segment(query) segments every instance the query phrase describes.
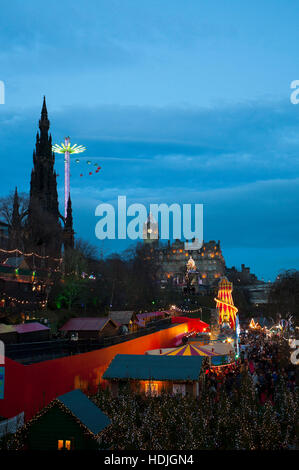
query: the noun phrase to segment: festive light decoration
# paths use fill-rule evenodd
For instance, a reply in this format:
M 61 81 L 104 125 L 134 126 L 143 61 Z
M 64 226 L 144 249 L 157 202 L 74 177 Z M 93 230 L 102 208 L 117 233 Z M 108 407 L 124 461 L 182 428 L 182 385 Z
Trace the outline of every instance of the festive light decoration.
M 260 327 L 257 321 L 256 323 L 253 318 L 252 318 L 250 322 L 249 327 L 252 329 L 256 329 Z
M 199 309 L 192 310 L 188 310 L 182 309 L 174 305 L 171 305 L 170 308 L 170 310 L 174 310 L 178 312 L 181 312 L 191 314 L 201 312 L 201 307 L 197 308 Z
M 195 262 L 191 256 L 190 257 L 187 263 L 187 272 L 194 272 L 196 271 L 196 267 Z
M 75 144 L 72 147 L 71 145 L 69 136 L 65 138 L 65 144 L 61 143 L 61 147 L 57 144 L 52 146 L 52 151 L 60 154 L 64 154 L 65 173 L 64 177 L 65 185 L 65 209 L 64 213 L 65 219 L 67 216 L 67 209 L 68 201 L 70 193 L 70 154 L 78 154 L 83 152 L 87 149 L 84 146 Z
M 46 407 L 42 408 L 33 418 L 22 426 L 13 436 L 14 443 L 16 446 L 15 450 L 20 450 L 24 449 L 24 444 L 28 437 L 28 433 L 32 425 L 36 424 L 41 417 L 54 407 L 57 407 L 67 415 L 71 417 L 79 426 L 82 430 L 86 436 L 92 438 L 97 441 L 103 432 L 103 430 L 97 434 L 95 434 L 88 429 L 77 416 L 73 413 L 58 399 L 54 399 L 53 401 L 49 403 Z M 109 424 L 106 428 L 107 429 L 111 428 Z
M 2 293 L 1 296 L 5 297 L 11 302 L 24 305 L 29 305 L 27 304 L 34 305 L 38 305 L 44 308 L 47 306 L 47 301 L 45 300 L 41 301 L 37 301 L 31 300 L 33 301 L 24 300 L 20 300 L 14 297 L 12 297 L 6 294 L 7 293 Z
M 46 255 L 48 256 L 43 256 L 33 252 L 29 253 L 25 253 L 17 249 L 10 250 L 0 249 L 0 252 L 7 253 L 5 254 L 10 254 L 17 253 L 23 256 L 27 256 L 27 257 L 31 256 L 35 256 L 39 258 L 40 259 L 50 259 L 61 263 L 62 262 L 62 258 L 56 258 Z
M 223 277 L 219 283 L 218 297 L 214 299 L 216 302 L 216 307 L 218 311 L 219 317 L 219 323 L 221 324 L 228 323 L 232 329 L 235 329 L 236 320 L 236 316 L 238 309 L 234 305 L 232 295 L 232 283 L 228 281 L 227 277 Z

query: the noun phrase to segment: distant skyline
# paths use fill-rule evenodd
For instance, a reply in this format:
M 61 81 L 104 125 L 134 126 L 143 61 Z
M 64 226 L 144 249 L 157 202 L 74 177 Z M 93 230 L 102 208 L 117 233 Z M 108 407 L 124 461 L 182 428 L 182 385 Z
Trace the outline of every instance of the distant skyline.
M 273 280 L 281 269 L 299 268 L 299 106 L 290 103 L 291 81 L 299 79 L 298 32 L 299 3 L 280 0 L 214 2 L 165 0 L 144 1 L 130 0 L 88 0 L 83 4 L 62 0 L 43 5 L 35 0 L 28 2 L 14 0 L 1 7 L 0 28 L 0 79 L 5 83 L 5 104 L 0 104 L 0 170 L 3 178 L 0 196 L 4 196 L 18 187 L 19 191 L 29 192 L 32 156 L 43 96 L 46 95 L 53 143 L 60 143 L 67 134 L 73 143 L 85 145 L 87 149 L 77 165 L 73 163 L 71 190 L 76 234 L 108 253 L 126 248 L 132 242 L 98 241 L 93 234 L 97 220 L 93 212 L 100 202 L 116 203 L 118 195 L 126 195 L 129 203 L 204 203 L 204 240 L 220 240 L 227 266 L 246 264 L 260 278 Z M 56 155 L 60 208 L 63 212 L 63 159 Z M 98 175 L 87 175 L 87 160 L 102 166 Z

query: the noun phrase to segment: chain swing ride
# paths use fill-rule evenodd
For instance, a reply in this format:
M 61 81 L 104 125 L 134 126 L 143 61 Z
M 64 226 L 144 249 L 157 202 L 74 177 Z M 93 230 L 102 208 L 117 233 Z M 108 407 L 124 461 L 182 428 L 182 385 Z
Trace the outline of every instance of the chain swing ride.
M 70 193 L 70 156 L 76 154 L 83 153 L 86 149 L 84 146 L 75 144 L 71 145 L 70 141 L 70 137 L 65 137 L 65 141 L 60 145 L 56 144 L 52 146 L 52 152 L 60 154 L 64 154 L 64 217 L 67 218 L 67 206 Z M 96 167 L 95 173 L 98 173 L 101 168 L 97 163 L 93 165 Z M 78 164 L 81 160 L 77 159 L 74 162 Z M 87 175 L 91 175 L 94 173 L 90 170 Z M 86 164 L 91 165 L 92 162 L 88 160 Z M 85 175 L 82 173 L 80 173 L 80 177 L 83 177 Z M 59 176 L 59 174 L 56 175 Z

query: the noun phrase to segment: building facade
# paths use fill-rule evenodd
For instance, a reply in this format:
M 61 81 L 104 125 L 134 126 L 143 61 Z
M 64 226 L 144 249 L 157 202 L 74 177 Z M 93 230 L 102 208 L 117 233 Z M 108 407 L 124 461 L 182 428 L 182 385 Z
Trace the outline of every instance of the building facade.
M 204 242 L 201 248 L 194 250 L 186 249 L 184 241 L 176 240 L 171 244 L 169 240 L 167 245 L 163 245 L 158 239 L 151 246 L 151 250 L 157 264 L 157 276 L 162 285 L 166 283 L 170 280 L 179 287 L 185 287 L 188 281 L 186 275 L 188 274 L 190 284 L 191 284 L 197 292 L 199 285 L 208 286 L 215 285 L 225 273 L 226 269 L 225 264 L 220 245 L 220 241 L 217 242 L 213 240 L 208 242 Z

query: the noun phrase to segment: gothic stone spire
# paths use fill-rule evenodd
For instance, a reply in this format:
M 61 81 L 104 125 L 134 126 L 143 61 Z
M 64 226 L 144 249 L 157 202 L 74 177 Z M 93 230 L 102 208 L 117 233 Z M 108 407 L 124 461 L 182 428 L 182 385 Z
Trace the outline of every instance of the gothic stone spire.
M 72 207 L 71 198 L 69 194 L 69 197 L 67 207 L 67 216 L 65 221 L 64 236 L 64 248 L 74 248 L 74 235 L 73 224 Z
M 50 124 L 47 110 L 45 97 L 44 97 L 39 125 L 40 130 L 37 134 L 36 139 L 35 151 L 33 153 L 33 169 L 31 175 L 29 208 L 28 221 L 28 238 L 32 243 L 32 248 L 40 247 L 40 251 L 50 256 L 60 256 L 61 248 L 61 227 L 59 221 L 59 213 L 56 174 L 54 167 L 55 157 L 52 151 L 52 142 L 51 135 L 48 134 Z

